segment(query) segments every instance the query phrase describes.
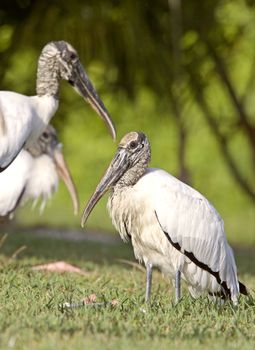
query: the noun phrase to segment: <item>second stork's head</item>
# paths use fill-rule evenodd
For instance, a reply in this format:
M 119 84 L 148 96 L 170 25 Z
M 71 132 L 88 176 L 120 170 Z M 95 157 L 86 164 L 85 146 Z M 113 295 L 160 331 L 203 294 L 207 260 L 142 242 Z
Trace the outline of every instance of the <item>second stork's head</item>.
M 37 165 L 42 160 L 42 164 L 36 172 L 35 176 L 38 176 L 38 179 L 31 179 L 30 187 L 31 187 L 30 191 L 34 193 L 33 187 L 37 187 L 38 193 L 46 193 L 50 196 L 54 190 L 57 185 L 54 180 L 58 175 L 64 182 L 68 190 L 72 200 L 73 206 L 74 214 L 77 215 L 79 210 L 79 202 L 76 188 L 71 175 L 68 167 L 63 155 L 62 150 L 62 145 L 59 141 L 57 136 L 56 131 L 51 125 L 48 125 L 44 131 L 40 136 L 37 141 L 32 144 L 27 150 L 32 156 L 35 160 L 38 160 Z M 51 174 L 52 168 L 55 169 L 53 174 Z M 37 174 L 40 170 L 41 168 L 41 173 Z M 46 188 L 40 188 L 40 186 L 44 187 Z M 46 163 L 44 158 L 46 157 Z
M 79 57 L 75 49 L 68 43 L 64 41 L 54 41 L 47 44 L 43 49 L 38 62 L 37 79 L 37 94 L 40 96 L 47 94 L 54 95 L 57 99 L 59 92 L 59 81 L 62 79 L 68 81 L 75 89 L 91 106 L 106 123 L 114 140 L 116 137 L 116 133 L 115 128 L 108 112 L 102 101 L 98 95 L 83 67 L 79 59 Z
M 140 132 L 130 132 L 124 136 L 120 142 L 116 153 L 109 166 L 97 187 L 94 193 L 91 197 L 84 210 L 82 218 L 82 225 L 83 227 L 89 215 L 96 204 L 105 193 L 116 186 L 124 187 L 125 186 L 133 186 L 143 175 L 149 163 L 151 154 L 149 141 L 144 133 Z

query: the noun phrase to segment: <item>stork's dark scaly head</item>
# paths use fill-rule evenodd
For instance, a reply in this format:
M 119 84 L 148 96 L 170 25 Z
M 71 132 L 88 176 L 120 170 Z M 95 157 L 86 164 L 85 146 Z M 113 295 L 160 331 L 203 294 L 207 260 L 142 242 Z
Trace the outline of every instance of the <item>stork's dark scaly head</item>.
M 147 165 L 150 159 L 150 145 L 148 140 L 145 134 L 141 132 L 130 132 L 124 136 L 121 140 L 119 144 L 116 156 L 120 157 L 120 155 L 126 159 L 125 163 L 129 164 L 128 168 L 131 168 L 141 161 Z
M 26 150 L 35 158 L 45 155 L 49 156 L 55 164 L 58 174 L 64 182 L 70 194 L 73 203 L 74 213 L 75 215 L 78 214 L 79 208 L 79 202 L 76 188 L 74 183 L 70 172 L 62 152 L 62 144 L 59 142 L 56 131 L 51 125 L 48 125 L 36 142 L 35 142 Z M 47 169 L 44 170 L 47 171 Z
M 114 140 L 116 137 L 116 133 L 115 128 L 108 112 L 102 101 L 94 88 L 79 59 L 79 57 L 75 49 L 68 43 L 64 41 L 54 41 L 47 44 L 43 49 L 39 60 L 38 67 L 37 92 L 39 95 L 45 93 L 45 88 L 43 88 L 43 84 L 50 74 L 54 75 L 55 81 L 62 79 L 68 81 L 75 89 L 91 106 L 106 123 Z M 56 95 L 59 87 L 58 86 L 57 87 Z
M 34 158 L 39 157 L 44 154 L 46 154 L 53 158 L 53 153 L 56 148 L 61 148 L 61 145 L 58 139 L 56 131 L 54 127 L 50 125 L 48 125 L 36 142 L 35 142 L 27 149 L 29 152 Z
M 133 186 L 140 178 L 144 173 L 150 161 L 150 144 L 145 134 L 141 132 L 130 132 L 123 137 L 120 142 L 116 153 L 104 175 L 97 187 L 94 193 L 91 197 L 84 210 L 82 218 L 82 225 L 83 227 L 93 208 L 103 195 L 106 192 L 110 189 L 116 186 Z

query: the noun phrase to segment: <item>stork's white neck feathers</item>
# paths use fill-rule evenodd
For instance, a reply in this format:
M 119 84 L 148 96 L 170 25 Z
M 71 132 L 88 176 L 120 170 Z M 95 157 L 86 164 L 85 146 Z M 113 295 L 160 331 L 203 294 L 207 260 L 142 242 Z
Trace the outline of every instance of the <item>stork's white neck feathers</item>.
M 49 156 L 45 155 L 41 155 L 40 157 L 34 158 L 32 171 L 29 177 L 29 181 L 27 182 L 26 189 L 24 195 L 24 201 L 27 201 L 29 199 L 36 199 L 40 197 L 42 198 L 43 203 L 46 202 L 57 189 L 58 185 L 58 176 L 56 170 L 55 164 Z
M 59 101 L 53 96 L 47 95 L 39 96 L 35 95 L 37 96 L 30 97 L 33 102 L 35 108 L 35 112 L 34 117 L 31 121 L 33 125 L 32 131 L 27 139 L 26 146 L 27 147 L 29 147 L 32 143 L 36 141 L 40 135 L 42 130 L 46 127 L 57 110 L 58 109 Z

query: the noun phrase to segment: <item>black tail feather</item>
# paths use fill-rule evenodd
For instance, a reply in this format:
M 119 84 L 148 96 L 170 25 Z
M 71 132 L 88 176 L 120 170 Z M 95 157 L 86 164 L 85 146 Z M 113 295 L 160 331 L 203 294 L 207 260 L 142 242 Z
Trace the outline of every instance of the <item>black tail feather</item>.
M 239 284 L 239 289 L 241 294 L 248 295 L 249 294 L 245 285 L 239 281 L 238 280 Z

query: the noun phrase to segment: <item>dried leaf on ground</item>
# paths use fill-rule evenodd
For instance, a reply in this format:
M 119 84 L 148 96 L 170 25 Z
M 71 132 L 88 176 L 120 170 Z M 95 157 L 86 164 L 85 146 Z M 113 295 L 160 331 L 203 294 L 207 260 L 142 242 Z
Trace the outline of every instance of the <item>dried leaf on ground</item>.
M 92 294 L 88 296 L 83 299 L 82 300 L 83 303 L 87 305 L 88 304 L 94 303 L 96 301 L 97 297 L 97 296 L 96 294 Z
M 56 261 L 58 262 L 53 262 L 51 263 L 34 266 L 31 268 L 34 270 L 45 271 L 62 273 L 66 272 L 77 273 L 83 275 L 87 275 L 87 273 L 83 270 L 75 266 L 70 264 L 63 261 Z

